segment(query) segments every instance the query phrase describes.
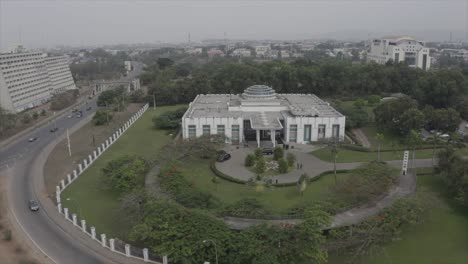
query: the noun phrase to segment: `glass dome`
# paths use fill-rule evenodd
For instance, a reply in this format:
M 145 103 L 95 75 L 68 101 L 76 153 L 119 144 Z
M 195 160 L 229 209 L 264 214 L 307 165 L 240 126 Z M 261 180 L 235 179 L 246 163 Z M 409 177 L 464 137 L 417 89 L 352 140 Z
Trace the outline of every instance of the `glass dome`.
M 246 99 L 258 99 L 263 100 L 274 99 L 276 98 L 276 94 L 274 90 L 270 87 L 265 85 L 254 85 L 245 89 L 243 94 L 241 95 Z

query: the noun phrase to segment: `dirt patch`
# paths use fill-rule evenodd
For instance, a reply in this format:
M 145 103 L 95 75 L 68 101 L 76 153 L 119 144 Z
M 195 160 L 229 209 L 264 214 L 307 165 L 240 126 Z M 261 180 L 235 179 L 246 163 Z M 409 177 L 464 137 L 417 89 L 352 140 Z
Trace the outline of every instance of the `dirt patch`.
M 0 176 L 0 263 L 3 264 L 36 263 L 36 264 L 43 263 L 43 264 L 50 263 L 42 254 L 38 253 L 36 248 L 32 245 L 30 240 L 26 237 L 24 233 L 17 228 L 16 225 L 12 224 L 7 216 L 6 191 L 6 177 Z
M 76 168 L 79 163 L 101 144 L 130 118 L 135 113 L 142 107 L 142 104 L 129 104 L 125 112 L 114 112 L 112 122 L 108 125 L 96 126 L 91 122 L 88 123 L 74 133 L 70 135 L 70 139 L 72 156 L 69 156 L 67 142 L 66 138 L 60 142 L 56 146 L 49 156 L 44 168 L 44 176 L 47 193 L 53 196 L 55 192 L 56 187 L 62 179 L 66 178 L 66 175 Z

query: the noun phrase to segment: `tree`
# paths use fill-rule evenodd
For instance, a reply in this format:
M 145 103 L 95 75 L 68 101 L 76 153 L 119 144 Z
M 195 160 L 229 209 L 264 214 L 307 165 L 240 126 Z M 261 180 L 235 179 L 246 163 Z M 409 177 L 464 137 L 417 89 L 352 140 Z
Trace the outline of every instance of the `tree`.
M 44 109 L 43 108 L 40 112 L 41 117 L 42 116 L 45 116 L 46 114 L 46 110 Z
M 324 141 L 327 147 L 330 151 L 332 156 L 333 156 L 334 162 L 334 174 L 335 184 L 337 184 L 337 174 L 336 176 L 337 170 L 337 165 L 336 167 L 338 153 L 339 151 L 339 141 L 335 138 L 333 138 L 329 140 Z
M 410 108 L 404 112 L 400 118 L 400 126 L 401 134 L 406 135 L 412 130 L 418 130 L 423 127 L 426 123 L 425 117 L 423 113 L 416 108 Z
M 381 145 L 385 137 L 383 133 L 377 133 L 376 135 L 376 139 L 378 142 L 378 159 L 376 160 L 380 161 L 381 160 L 380 153 Z
M 260 148 L 256 148 L 254 152 L 254 154 L 256 159 L 260 159 L 263 158 L 263 150 Z
M 255 163 L 255 156 L 252 154 L 248 154 L 245 159 L 245 165 L 246 167 L 250 167 L 254 165 Z
M 15 127 L 17 118 L 17 115 L 8 111 L 0 106 L 0 135 L 3 135 L 5 131 L 6 131 Z
M 380 96 L 376 95 L 372 95 L 368 97 L 367 100 L 368 104 L 371 106 L 377 105 L 380 101 L 381 100 Z
M 278 146 L 276 147 L 275 147 L 273 155 L 273 159 L 277 161 L 283 158 L 284 156 L 284 152 L 283 148 L 282 148 Z
M 289 167 L 292 167 L 296 161 L 296 157 L 293 153 L 289 152 L 288 152 L 286 156 L 286 159 Z
M 93 121 L 96 126 L 102 125 L 104 124 L 108 124 L 109 121 L 112 120 L 113 117 L 111 113 L 110 114 L 108 110 L 100 110 L 96 111 L 93 117 Z
M 264 159 L 263 156 L 261 157 L 256 159 L 255 170 L 258 174 L 263 174 L 266 170 L 266 164 Z
M 420 144 L 421 146 L 422 141 L 421 137 L 418 131 L 412 129 L 406 138 L 407 145 L 408 144 L 412 150 L 412 167 L 414 170 L 414 165 L 416 153 L 416 149 Z
M 157 63 L 160 69 L 163 70 L 166 68 L 167 68 L 173 65 L 174 63 L 174 61 L 168 58 L 158 58 L 157 61 Z
M 298 181 L 299 191 L 301 195 L 302 197 L 303 195 L 303 194 L 307 187 L 308 175 L 305 173 L 303 173 L 300 177 Z
M 404 112 L 408 110 L 408 109 L 417 108 L 417 103 L 413 100 L 407 97 L 404 97 L 399 99 L 394 99 L 388 100 L 380 104 L 374 109 L 375 119 L 376 123 L 379 128 L 383 130 L 388 129 L 396 133 L 401 134 L 401 128 L 400 130 L 401 122 L 401 118 Z
M 31 122 L 31 118 L 30 114 L 26 113 L 24 113 L 21 118 L 21 122 L 25 124 L 27 124 Z
M 287 161 L 285 159 L 281 158 L 282 159 L 278 160 L 278 169 L 280 173 L 287 173 L 288 171 L 288 166 L 289 168 Z
M 429 107 L 425 109 L 425 114 L 428 121 L 428 125 L 430 129 L 434 129 L 445 133 L 450 132 L 455 132 L 458 127 L 460 120 L 460 116 L 458 112 L 453 108 L 443 109 L 434 109 Z
M 437 174 L 442 177 L 447 187 L 448 192 L 452 198 L 458 202 L 467 206 L 468 204 L 468 167 L 462 157 L 451 147 L 447 147 L 446 149 L 439 151 L 438 156 L 439 163 L 436 169 Z
M 148 163 L 141 157 L 125 155 L 118 158 L 110 161 L 106 165 L 102 170 L 103 175 L 106 182 L 111 189 L 118 191 L 122 195 L 131 192 L 137 188 L 144 186 L 144 182 L 145 176 L 149 168 Z
M 180 108 L 173 111 L 170 111 L 154 116 L 152 120 L 155 128 L 172 130 L 177 129 L 179 128 L 181 123 L 181 119 L 187 110 L 186 106 Z

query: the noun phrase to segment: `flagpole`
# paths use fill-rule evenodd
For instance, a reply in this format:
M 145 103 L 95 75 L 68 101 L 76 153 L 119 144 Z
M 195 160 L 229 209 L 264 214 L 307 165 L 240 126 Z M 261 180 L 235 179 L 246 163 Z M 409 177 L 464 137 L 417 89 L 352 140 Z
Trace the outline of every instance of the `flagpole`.
M 67 128 L 67 142 L 69 155 L 71 158 L 71 148 L 69 135 L 69 131 Z

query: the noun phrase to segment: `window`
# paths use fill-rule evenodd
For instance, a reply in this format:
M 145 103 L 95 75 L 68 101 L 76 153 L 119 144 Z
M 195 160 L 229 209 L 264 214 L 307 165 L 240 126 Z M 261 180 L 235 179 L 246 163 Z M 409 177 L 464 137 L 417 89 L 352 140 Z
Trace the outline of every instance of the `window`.
M 399 53 L 395 53 L 395 57 L 394 62 L 397 63 L 399 62 Z
M 311 140 L 311 125 L 304 125 L 304 142 L 310 142 Z
M 220 135 L 224 136 L 225 134 L 225 125 L 217 125 L 217 134 Z
M 202 134 L 203 136 L 210 135 L 210 125 L 203 125 L 203 134 Z
M 324 139 L 325 137 L 326 125 L 319 125 L 318 128 L 318 139 Z
M 194 125 L 189 125 L 188 128 L 188 137 L 191 138 L 195 138 L 196 136 L 196 126 Z
M 239 125 L 232 125 L 231 137 L 232 143 L 239 143 Z
M 289 142 L 297 142 L 297 125 L 290 125 L 289 138 Z
M 337 139 L 339 138 L 340 134 L 339 135 L 340 131 L 340 125 L 333 125 L 332 128 L 332 137 L 336 138 Z

